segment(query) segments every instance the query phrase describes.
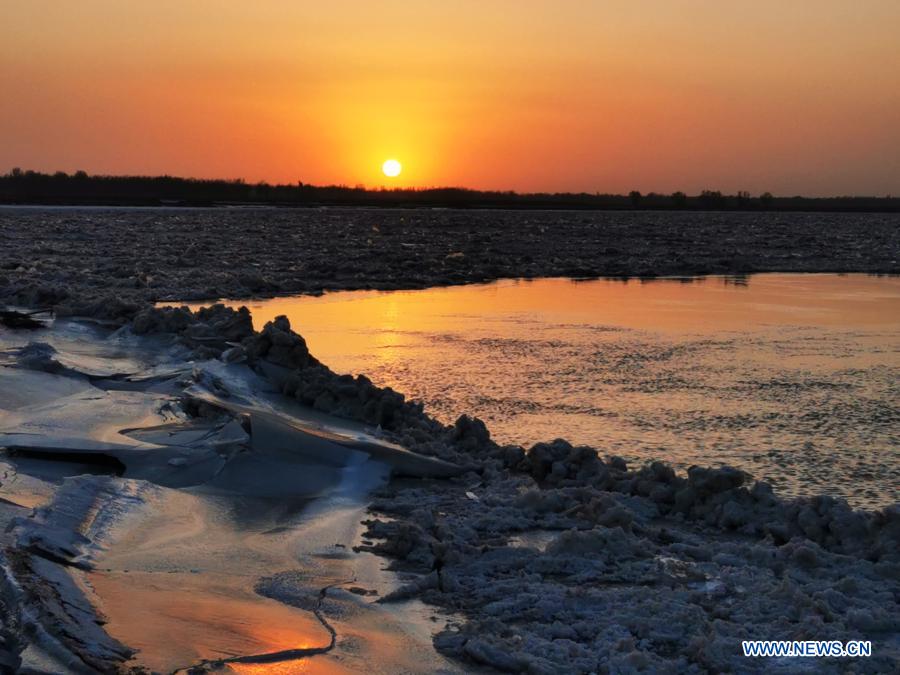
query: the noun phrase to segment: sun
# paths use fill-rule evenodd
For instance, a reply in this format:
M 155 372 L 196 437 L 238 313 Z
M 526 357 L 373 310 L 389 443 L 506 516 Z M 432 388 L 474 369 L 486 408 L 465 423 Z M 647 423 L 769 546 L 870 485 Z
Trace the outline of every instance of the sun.
M 383 173 L 388 177 L 394 177 L 398 176 L 401 172 L 402 168 L 400 162 L 395 159 L 388 159 L 383 163 L 382 168 Z

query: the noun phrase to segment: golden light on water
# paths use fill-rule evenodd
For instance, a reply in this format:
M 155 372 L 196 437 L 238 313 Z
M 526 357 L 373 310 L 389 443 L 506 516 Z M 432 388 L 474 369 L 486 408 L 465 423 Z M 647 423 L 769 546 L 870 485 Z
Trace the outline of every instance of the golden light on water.
M 402 166 L 400 162 L 395 159 L 388 159 L 383 163 L 382 168 L 383 173 L 388 177 L 396 177 L 402 172 Z

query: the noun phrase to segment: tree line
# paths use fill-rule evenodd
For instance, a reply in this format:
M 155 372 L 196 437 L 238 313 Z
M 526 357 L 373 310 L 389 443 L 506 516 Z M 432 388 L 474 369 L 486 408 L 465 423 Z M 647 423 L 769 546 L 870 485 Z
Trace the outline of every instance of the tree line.
M 349 206 L 542 209 L 592 209 L 817 211 L 900 212 L 900 199 L 889 197 L 845 196 L 830 197 L 774 196 L 768 191 L 756 196 L 742 190 L 732 195 L 709 189 L 692 196 L 680 191 L 669 194 L 631 192 L 627 195 L 596 193 L 519 193 L 511 191 L 485 191 L 454 187 L 369 189 L 359 186 L 330 185 L 249 183 L 242 180 L 198 179 L 167 176 L 122 176 L 90 175 L 83 171 L 44 173 L 16 168 L 0 177 L 0 204 L 178 206 L 255 205 L 288 206 Z

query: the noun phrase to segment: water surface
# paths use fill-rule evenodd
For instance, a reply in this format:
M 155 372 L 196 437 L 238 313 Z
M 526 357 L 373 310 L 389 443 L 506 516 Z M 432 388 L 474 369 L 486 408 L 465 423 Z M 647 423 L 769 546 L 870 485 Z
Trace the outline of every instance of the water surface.
M 281 313 L 287 315 L 315 355 L 338 372 L 365 373 L 374 381 L 425 402 L 427 410 L 448 423 L 464 411 L 485 419 L 496 441 L 525 444 L 561 437 L 636 461 L 661 458 L 678 466 L 734 464 L 772 482 L 785 494 L 831 493 L 871 507 L 897 500 L 900 481 L 900 279 L 862 275 L 766 274 L 743 278 L 638 281 L 546 279 L 392 292 L 340 292 L 323 295 L 227 303 L 250 306 L 257 328 Z

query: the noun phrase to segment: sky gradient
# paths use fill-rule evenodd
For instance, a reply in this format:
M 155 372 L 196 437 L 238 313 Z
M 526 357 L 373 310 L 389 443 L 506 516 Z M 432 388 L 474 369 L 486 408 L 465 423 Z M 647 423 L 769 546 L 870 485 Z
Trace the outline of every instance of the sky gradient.
M 593 192 L 739 190 L 787 195 L 900 194 L 900 2 L 895 0 L 665 1 L 532 1 L 380 2 L 333 0 L 324 3 L 217 0 L 30 2 L 5 6 L 0 40 L 0 172 L 16 166 L 47 171 L 84 169 L 90 173 L 161 174 L 291 182 L 413 186 L 461 185 L 475 188 Z M 382 162 L 391 156 L 403 162 L 403 174 L 390 180 L 381 173 Z

